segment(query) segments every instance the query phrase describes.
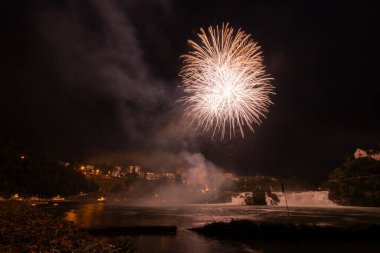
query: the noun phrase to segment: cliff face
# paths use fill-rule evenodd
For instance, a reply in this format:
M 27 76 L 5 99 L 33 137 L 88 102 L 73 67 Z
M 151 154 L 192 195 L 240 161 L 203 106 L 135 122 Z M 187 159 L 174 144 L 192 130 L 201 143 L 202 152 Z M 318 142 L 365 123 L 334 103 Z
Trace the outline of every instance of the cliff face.
M 343 205 L 366 206 L 380 206 L 380 161 L 367 157 L 366 158 L 352 159 L 347 161 L 342 165 L 334 170 L 330 175 L 326 185 L 329 190 L 329 198 L 338 204 Z

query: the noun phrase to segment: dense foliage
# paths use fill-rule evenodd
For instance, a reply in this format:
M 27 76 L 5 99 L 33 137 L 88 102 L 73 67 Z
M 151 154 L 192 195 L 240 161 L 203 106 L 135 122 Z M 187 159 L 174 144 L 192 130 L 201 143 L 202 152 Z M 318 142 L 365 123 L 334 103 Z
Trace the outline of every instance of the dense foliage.
M 60 195 L 63 196 L 77 194 L 81 192 L 89 192 L 98 190 L 99 186 L 92 181 L 88 181 L 82 173 L 76 171 L 72 164 L 66 167 L 55 159 L 43 154 L 23 151 L 19 148 L 9 145 L 0 144 L 0 194 L 5 196 L 17 193 L 24 195 L 36 195 L 44 197 L 48 197 Z
M 380 161 L 377 161 L 371 158 L 366 158 L 352 159 L 347 159 L 347 160 L 344 164 L 334 170 L 329 176 L 329 180 L 326 184 L 329 190 L 329 198 L 335 202 L 342 205 L 369 206 L 380 206 Z

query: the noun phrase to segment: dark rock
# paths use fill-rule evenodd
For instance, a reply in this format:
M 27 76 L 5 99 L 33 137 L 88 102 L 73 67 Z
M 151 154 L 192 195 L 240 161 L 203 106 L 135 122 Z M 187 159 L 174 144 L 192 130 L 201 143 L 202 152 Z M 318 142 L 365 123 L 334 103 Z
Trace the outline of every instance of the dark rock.
M 131 234 L 135 235 L 146 234 L 156 234 L 175 235 L 177 232 L 177 227 L 175 226 L 129 226 L 127 227 L 115 227 L 99 228 L 89 229 L 88 232 L 93 235 L 127 235 Z

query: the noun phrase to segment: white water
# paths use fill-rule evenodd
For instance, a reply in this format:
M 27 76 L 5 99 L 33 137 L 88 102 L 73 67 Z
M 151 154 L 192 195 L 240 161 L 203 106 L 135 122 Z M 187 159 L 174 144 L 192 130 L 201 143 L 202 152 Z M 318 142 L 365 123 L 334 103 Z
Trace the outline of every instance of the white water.
M 289 206 L 312 207 L 332 207 L 339 206 L 328 199 L 328 191 L 306 191 L 304 192 L 290 192 L 286 193 L 287 201 Z M 245 205 L 245 197 L 252 196 L 252 192 L 242 192 L 236 197 L 232 197 L 231 205 Z M 285 206 L 285 195 L 281 192 L 273 192 L 280 198 L 279 206 Z M 267 197 L 266 201 L 268 205 L 274 205 L 271 202 L 271 198 Z
M 306 191 L 304 192 L 297 192 L 285 193 L 286 195 L 287 201 L 289 206 L 293 206 L 314 207 L 330 207 L 339 206 L 328 199 L 328 191 Z M 279 197 L 280 201 L 279 204 L 280 206 L 284 206 L 286 205 L 285 201 L 285 197 L 283 193 L 281 192 L 275 192 L 275 194 Z
M 245 200 L 246 197 L 248 196 L 252 196 L 252 192 L 242 192 L 236 197 L 231 197 L 232 200 L 230 204 L 233 205 L 246 205 Z

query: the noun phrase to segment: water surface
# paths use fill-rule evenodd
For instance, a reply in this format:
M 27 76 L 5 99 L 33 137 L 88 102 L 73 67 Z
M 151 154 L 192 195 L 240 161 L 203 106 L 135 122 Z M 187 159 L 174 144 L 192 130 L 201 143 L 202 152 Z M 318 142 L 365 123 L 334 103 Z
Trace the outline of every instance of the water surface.
M 221 252 L 322 252 L 379 252 L 378 245 L 347 243 L 326 244 L 306 243 L 277 243 L 251 241 L 246 243 L 241 243 L 207 238 L 186 229 L 215 221 L 228 221 L 232 219 L 247 219 L 259 221 L 271 221 L 286 222 L 288 218 L 286 208 L 281 206 L 250 206 L 228 205 L 206 205 L 156 206 L 130 206 L 121 204 L 105 203 L 62 203 L 57 206 L 45 207 L 84 228 L 97 228 L 113 226 L 129 226 L 160 225 L 177 226 L 179 232 L 174 236 L 152 235 L 131 236 L 136 252 L 198 252 L 202 253 Z M 292 221 L 299 223 L 306 223 L 324 225 L 342 225 L 368 223 L 375 223 L 380 224 L 380 208 L 346 207 L 290 207 L 290 217 Z

